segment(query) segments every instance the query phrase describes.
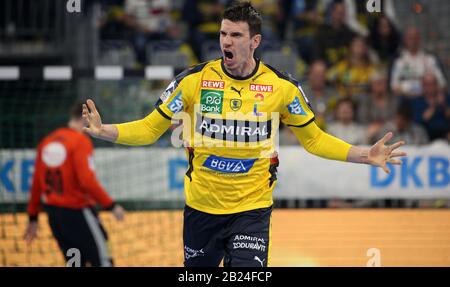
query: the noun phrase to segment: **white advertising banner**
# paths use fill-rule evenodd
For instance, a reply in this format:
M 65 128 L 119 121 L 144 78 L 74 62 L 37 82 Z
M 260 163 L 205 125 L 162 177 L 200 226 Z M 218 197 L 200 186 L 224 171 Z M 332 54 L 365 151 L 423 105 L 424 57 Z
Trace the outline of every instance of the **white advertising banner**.
M 438 143 L 422 147 L 402 147 L 401 150 L 406 151 L 408 156 L 402 159 L 403 164 L 394 166 L 389 165 L 391 170 L 390 174 L 386 174 L 382 169 L 371 166 L 326 160 L 310 154 L 297 147 L 286 147 L 281 149 L 278 187 L 274 194 L 274 198 L 301 198 L 305 199 L 324 198 L 359 198 L 363 199 L 400 198 L 408 199 L 419 198 L 425 199 L 438 198 L 450 198 L 450 146 L 445 143 Z
M 278 171 L 278 183 L 273 196 L 280 199 L 351 198 L 371 199 L 384 198 L 403 198 L 407 199 L 420 198 L 426 199 L 437 198 L 450 198 L 450 146 L 445 143 L 437 143 L 426 147 L 402 147 L 409 155 L 403 159 L 403 166 L 392 166 L 390 174 L 385 174 L 383 170 L 369 166 L 326 160 L 310 154 L 300 147 L 281 147 L 279 152 L 280 164 Z M 183 149 L 148 147 L 150 148 L 96 148 L 94 160 L 98 178 L 108 192 L 117 200 L 184 200 L 183 185 L 187 162 Z M 35 151 L 31 150 L 0 150 L 0 202 L 25 202 L 28 198 L 33 172 Z

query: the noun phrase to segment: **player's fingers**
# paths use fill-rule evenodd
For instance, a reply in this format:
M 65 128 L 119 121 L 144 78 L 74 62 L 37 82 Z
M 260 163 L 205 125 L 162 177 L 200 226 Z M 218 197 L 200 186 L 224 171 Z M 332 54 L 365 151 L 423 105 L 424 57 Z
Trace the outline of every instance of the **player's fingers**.
M 82 116 L 83 123 L 85 127 L 89 127 L 90 125 L 90 119 L 88 115 L 83 113 Z
M 85 105 L 87 104 L 83 104 L 83 108 L 81 114 L 81 115 L 86 116 L 90 115 L 89 114 L 89 108 Z
M 384 144 L 388 141 L 393 137 L 393 133 L 391 132 L 389 132 L 385 134 L 376 144 Z
M 123 221 L 125 215 L 125 211 L 122 207 L 118 207 L 116 213 L 116 217 L 118 221 Z
M 390 155 L 391 158 L 396 157 L 402 157 L 407 155 L 407 154 L 406 152 L 402 152 L 398 151 L 399 152 L 392 152 Z
M 32 240 L 33 242 L 34 237 L 30 232 L 26 232 L 26 235 L 25 233 L 24 238 L 27 244 L 31 244 Z
M 86 105 L 84 104 L 83 103 L 82 115 L 83 117 L 87 117 L 89 113 L 89 111 Z
M 397 142 L 393 144 L 389 147 L 391 151 L 392 151 L 405 144 L 405 143 L 404 141 L 400 141 L 398 142 Z
M 98 113 L 96 107 L 95 108 L 95 103 L 90 99 L 88 99 L 87 102 L 87 104 L 90 110 L 94 113 Z
M 88 106 L 87 104 L 83 104 L 82 107 L 82 112 L 88 114 L 91 112 L 91 111 Z
M 388 174 L 390 173 L 390 169 L 388 168 L 386 164 L 385 164 L 380 167 Z
M 117 221 L 122 221 L 123 219 L 123 215 L 120 213 L 116 212 L 114 215 Z
M 403 162 L 400 160 L 395 159 L 391 159 L 387 161 L 390 163 L 396 165 L 402 165 Z
M 93 131 L 88 127 L 85 127 L 81 130 L 84 130 L 82 131 L 90 135 L 93 135 Z

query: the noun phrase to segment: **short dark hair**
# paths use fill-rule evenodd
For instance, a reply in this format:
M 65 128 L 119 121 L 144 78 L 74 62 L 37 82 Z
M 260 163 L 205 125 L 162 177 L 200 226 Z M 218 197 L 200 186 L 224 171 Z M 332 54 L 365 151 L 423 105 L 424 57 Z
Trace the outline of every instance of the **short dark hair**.
M 82 116 L 82 110 L 83 102 L 76 102 L 71 106 L 70 113 L 70 118 L 73 119 L 77 119 L 77 120 L 81 118 Z
M 262 18 L 259 12 L 253 7 L 249 1 L 245 1 L 241 2 L 240 1 L 236 1 L 229 7 L 224 11 L 223 18 L 229 20 L 233 22 L 237 22 L 242 21 L 247 23 L 249 27 L 250 35 L 252 37 L 257 34 L 261 34 Z

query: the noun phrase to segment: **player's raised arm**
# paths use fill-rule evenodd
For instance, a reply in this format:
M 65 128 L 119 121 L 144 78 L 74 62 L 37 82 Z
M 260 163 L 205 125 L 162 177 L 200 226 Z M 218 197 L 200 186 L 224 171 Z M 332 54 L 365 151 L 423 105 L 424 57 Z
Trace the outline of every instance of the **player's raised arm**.
M 82 114 L 85 127 L 84 127 L 83 131 L 87 133 L 93 137 L 108 141 L 126 145 L 146 145 L 154 143 L 171 125 L 171 120 L 166 118 L 157 111 L 156 109 L 146 117 L 140 120 L 119 124 L 103 124 L 99 113 L 95 106 L 95 103 L 89 99 L 85 105 L 84 103 Z
M 323 131 L 313 122 L 303 127 L 291 127 L 291 129 L 308 152 L 327 159 L 369 164 L 380 167 L 388 174 L 390 171 L 386 163 L 397 165 L 403 164 L 401 160 L 394 158 L 406 156 L 407 153 L 395 150 L 406 143 L 402 140 L 391 145 L 385 145 L 393 136 L 392 132 L 387 133 L 386 135 L 370 148 L 351 145 Z
M 282 120 L 294 133 L 297 138 L 307 151 L 318 156 L 328 159 L 358 163 L 363 163 L 381 167 L 387 174 L 391 171 L 387 168 L 387 163 L 398 165 L 402 163 L 399 159 L 393 159 L 396 157 L 406 156 L 406 152 L 394 151 L 406 142 L 400 141 L 388 146 L 384 145 L 393 137 L 393 133 L 388 133 L 370 148 L 354 146 L 321 130 L 314 122 L 314 115 L 308 104 L 308 99 L 299 85 L 288 84 L 283 87 L 287 90 L 285 94 L 286 100 L 286 104 L 285 108 L 282 112 Z

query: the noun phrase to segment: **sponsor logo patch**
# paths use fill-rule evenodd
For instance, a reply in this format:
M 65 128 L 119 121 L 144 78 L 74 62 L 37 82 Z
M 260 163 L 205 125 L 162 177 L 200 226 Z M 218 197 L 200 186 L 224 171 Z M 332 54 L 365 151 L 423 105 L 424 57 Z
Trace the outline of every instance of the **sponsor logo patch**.
M 218 120 L 197 114 L 195 124 L 195 131 L 203 136 L 212 138 L 238 142 L 257 142 L 265 140 L 271 137 L 271 128 L 272 124 L 271 120 L 258 122 L 254 121 L 230 120 Z
M 250 84 L 250 88 L 249 86 L 250 91 L 259 92 L 273 92 L 273 86 L 271 85 L 253 84 Z
M 202 80 L 202 88 L 209 88 L 220 89 L 224 89 L 225 84 L 224 81 L 220 81 L 206 80 Z
M 253 166 L 256 159 L 239 159 L 227 158 L 210 155 L 203 164 L 203 166 L 216 171 L 227 173 L 247 173 Z
M 240 109 L 242 105 L 242 100 L 238 99 L 231 99 L 230 102 L 230 106 L 233 111 L 236 111 Z
M 306 113 L 303 108 L 302 109 L 301 103 L 298 97 L 296 95 L 294 99 L 288 106 L 287 105 L 288 110 L 291 114 L 298 115 L 306 115 Z
M 182 96 L 182 92 L 180 90 L 178 93 L 171 101 L 168 105 L 169 110 L 173 112 L 173 113 L 177 113 L 181 111 L 183 108 Z
M 256 102 L 254 105 L 253 110 L 253 114 L 256 116 L 261 116 L 264 114 L 259 112 L 258 111 L 258 106 L 264 105 L 263 104 L 264 99 L 264 95 L 260 93 L 258 93 L 254 96 L 255 98 L 260 100 L 260 102 Z
M 260 251 L 265 252 L 267 245 L 266 247 L 266 242 L 263 238 L 244 235 L 236 235 L 234 239 L 233 240 L 233 249 L 245 249 L 256 250 Z
M 208 90 L 204 89 L 206 90 L 201 90 L 200 112 L 205 113 L 211 113 L 220 114 L 222 113 L 223 101 L 223 97 L 224 91 Z
M 199 250 L 193 249 L 185 245 L 184 247 L 184 251 L 185 259 L 188 260 L 192 258 L 199 257 L 201 257 L 205 256 L 205 251 L 204 253 L 203 248 Z

